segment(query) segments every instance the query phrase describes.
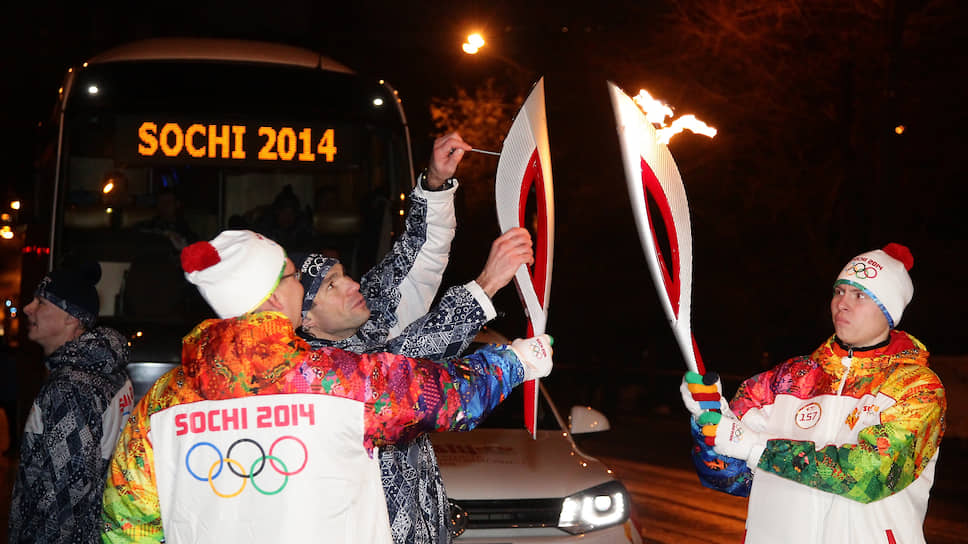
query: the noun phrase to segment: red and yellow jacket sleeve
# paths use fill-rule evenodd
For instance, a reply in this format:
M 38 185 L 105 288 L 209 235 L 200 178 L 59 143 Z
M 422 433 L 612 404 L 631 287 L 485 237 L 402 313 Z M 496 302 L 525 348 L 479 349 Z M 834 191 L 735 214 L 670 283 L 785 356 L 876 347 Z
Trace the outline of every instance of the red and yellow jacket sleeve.
M 108 473 L 103 498 L 102 521 L 102 543 L 159 543 L 164 541 L 157 487 L 154 470 L 154 456 L 151 442 L 148 437 L 151 413 L 160 408 L 159 403 L 147 401 L 156 397 L 157 392 L 165 390 L 176 370 L 168 373 L 156 382 L 143 401 L 137 405 L 130 419 L 123 429 L 108 468 Z

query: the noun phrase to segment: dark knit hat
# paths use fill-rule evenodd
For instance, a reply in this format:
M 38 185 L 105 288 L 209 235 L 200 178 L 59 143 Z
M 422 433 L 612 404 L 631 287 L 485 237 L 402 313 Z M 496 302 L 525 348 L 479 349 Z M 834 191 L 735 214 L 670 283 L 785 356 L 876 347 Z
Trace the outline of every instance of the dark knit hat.
M 53 270 L 41 280 L 35 291 L 34 296 L 46 299 L 77 319 L 88 329 L 92 328 L 96 322 L 99 314 L 99 297 L 95 286 L 101 278 L 101 268 L 98 262 L 87 261 L 73 266 Z
M 301 274 L 300 280 L 304 288 L 305 293 L 302 308 L 302 318 L 305 320 L 307 312 L 312 308 L 314 299 L 319 289 L 323 279 L 332 267 L 340 262 L 338 259 L 327 257 L 321 254 L 313 253 L 301 258 L 296 254 L 293 262 L 300 263 L 299 267 Z

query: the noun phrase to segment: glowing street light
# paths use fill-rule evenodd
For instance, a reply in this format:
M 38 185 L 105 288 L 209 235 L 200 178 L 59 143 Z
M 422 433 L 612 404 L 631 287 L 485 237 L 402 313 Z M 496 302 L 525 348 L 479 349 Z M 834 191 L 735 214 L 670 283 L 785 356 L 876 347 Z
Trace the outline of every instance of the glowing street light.
M 518 62 L 499 53 L 494 48 L 490 48 L 484 56 L 491 59 L 495 59 L 506 64 L 515 70 L 529 78 L 533 78 L 535 75 L 533 71 L 522 66 Z M 482 34 L 478 33 L 473 33 L 468 35 L 466 40 L 462 45 L 462 49 L 466 55 L 477 55 L 482 49 L 486 42 Z
M 462 50 L 468 54 L 475 54 L 479 52 L 480 48 L 484 46 L 486 42 L 481 34 L 477 33 L 473 33 L 468 36 L 466 42 L 462 44 Z

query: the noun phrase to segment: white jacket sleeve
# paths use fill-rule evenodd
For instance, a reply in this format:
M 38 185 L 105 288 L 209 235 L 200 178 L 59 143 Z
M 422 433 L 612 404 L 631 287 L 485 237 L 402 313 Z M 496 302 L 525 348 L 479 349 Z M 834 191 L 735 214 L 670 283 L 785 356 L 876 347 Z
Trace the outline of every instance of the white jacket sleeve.
M 412 266 L 399 286 L 400 301 L 396 311 L 396 323 L 390 328 L 388 338 L 394 338 L 408 325 L 428 312 L 440 286 L 443 273 L 447 266 L 452 242 L 456 231 L 456 220 L 454 198 L 457 187 L 456 181 L 451 188 L 441 191 L 427 191 L 418 183 L 413 193 L 416 197 L 427 199 L 426 238 L 416 255 Z
M 408 325 L 428 312 L 442 281 L 442 275 L 448 263 L 451 244 L 456 230 L 456 219 L 453 201 L 457 183 L 442 191 L 427 191 L 418 184 L 411 194 L 411 206 L 405 221 L 405 230 L 395 241 L 389 253 L 360 280 L 361 291 L 371 311 L 371 317 L 364 326 L 369 337 L 380 337 L 381 341 L 397 336 Z

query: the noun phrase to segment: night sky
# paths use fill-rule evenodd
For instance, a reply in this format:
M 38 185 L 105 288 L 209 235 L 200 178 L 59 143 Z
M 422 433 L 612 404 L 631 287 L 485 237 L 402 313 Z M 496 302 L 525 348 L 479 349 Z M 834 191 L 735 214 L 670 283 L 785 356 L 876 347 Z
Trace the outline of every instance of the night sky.
M 452 96 L 457 85 L 473 90 L 491 77 L 510 93 L 523 95 L 538 74 L 545 78 L 558 222 L 549 329 L 556 338 L 556 363 L 619 375 L 632 368 L 683 369 L 655 295 L 636 234 L 625 188 L 605 82 L 611 79 L 631 95 L 644 88 L 676 107 L 677 114 L 692 112 L 721 131 L 715 139 L 685 134 L 671 144 L 691 202 L 694 240 L 693 330 L 709 367 L 747 375 L 758 369 L 762 351 L 773 360 L 810 351 L 830 333 L 829 292 L 838 269 L 853 255 L 895 241 L 912 247 L 916 296 L 901 325 L 938 353 L 962 353 L 968 289 L 961 277 L 966 243 L 963 131 L 968 119 L 961 82 L 968 66 L 962 41 L 968 24 L 968 3 L 962 1 L 784 2 L 784 11 L 768 2 L 711 2 L 666 0 L 657 2 L 453 2 L 353 2 L 353 7 L 336 8 L 329 2 L 139 4 L 116 10 L 90 3 L 20 3 L 5 9 L 2 122 L 4 172 L 0 194 L 24 196 L 29 188 L 34 127 L 50 113 L 65 70 L 104 49 L 132 40 L 162 36 L 211 36 L 279 41 L 315 49 L 376 78 L 385 78 L 399 91 L 411 125 L 416 167 L 423 167 L 434 132 L 428 108 L 432 97 Z M 462 201 L 462 224 L 446 282 L 471 280 L 483 265 L 487 240 L 498 233 L 491 211 L 477 213 Z M 495 325 L 511 337 L 523 334 L 513 287 L 496 300 L 507 316 Z M 491 57 L 466 57 L 458 48 L 469 30 L 485 32 Z

